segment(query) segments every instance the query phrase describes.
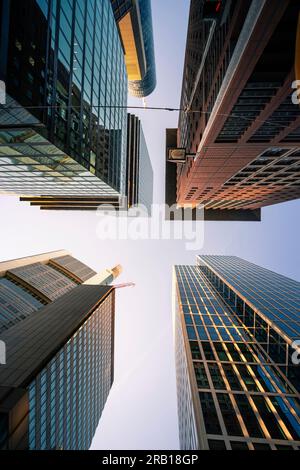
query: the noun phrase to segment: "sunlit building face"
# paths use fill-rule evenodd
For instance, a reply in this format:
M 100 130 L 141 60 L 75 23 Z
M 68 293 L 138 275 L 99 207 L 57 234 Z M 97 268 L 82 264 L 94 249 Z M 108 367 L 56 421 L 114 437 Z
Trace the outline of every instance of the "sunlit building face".
M 297 311 L 300 295 L 300 285 L 296 282 L 236 257 L 216 256 L 198 256 L 198 266 L 176 266 L 174 272 L 174 322 L 176 346 L 177 383 L 180 441 L 182 449 L 234 449 L 248 450 L 270 449 L 300 449 L 300 366 L 293 363 L 293 342 L 300 338 L 300 324 Z

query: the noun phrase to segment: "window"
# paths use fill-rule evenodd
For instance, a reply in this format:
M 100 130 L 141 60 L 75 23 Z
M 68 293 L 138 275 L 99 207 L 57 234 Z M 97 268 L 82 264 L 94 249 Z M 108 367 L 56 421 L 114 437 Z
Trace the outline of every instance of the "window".
M 213 398 L 211 393 L 205 392 L 200 392 L 199 395 L 205 426 L 207 434 L 215 434 L 220 435 L 222 434 L 220 425 Z
M 222 415 L 228 434 L 234 436 L 244 436 L 241 428 L 235 411 L 230 398 L 229 394 L 217 394 L 220 407 Z

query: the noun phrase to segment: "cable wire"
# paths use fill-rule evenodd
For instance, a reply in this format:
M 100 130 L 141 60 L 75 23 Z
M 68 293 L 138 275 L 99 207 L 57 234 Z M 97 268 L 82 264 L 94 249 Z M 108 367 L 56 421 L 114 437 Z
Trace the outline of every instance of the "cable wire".
M 141 106 L 133 106 L 125 105 L 127 106 L 117 105 L 90 105 L 91 108 L 98 109 L 136 109 L 146 111 L 154 110 L 155 111 L 181 112 L 187 114 L 201 114 L 208 115 L 212 114 L 212 111 L 206 111 L 196 110 L 184 108 L 162 107 L 148 106 L 147 107 Z M 0 109 L 14 110 L 23 109 L 30 111 L 31 110 L 38 110 L 51 109 L 56 110 L 63 109 L 67 110 L 74 109 L 81 109 L 81 106 L 55 105 L 24 106 L 14 106 L 0 105 Z M 254 121 L 252 118 L 248 118 L 244 116 L 231 113 L 216 113 L 216 116 L 220 116 L 229 118 L 230 117 L 247 121 L 252 122 Z M 278 127 L 278 125 L 283 129 L 291 127 L 289 126 L 283 126 L 281 122 L 277 121 L 272 121 L 255 119 L 255 121 L 271 126 Z

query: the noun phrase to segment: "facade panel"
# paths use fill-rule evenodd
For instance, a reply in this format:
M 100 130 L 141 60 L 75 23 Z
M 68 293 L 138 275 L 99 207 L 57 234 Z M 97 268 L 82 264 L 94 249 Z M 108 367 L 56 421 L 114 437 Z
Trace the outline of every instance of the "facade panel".
M 113 366 L 113 299 L 111 295 L 95 310 L 93 314 L 70 339 L 64 347 L 58 352 L 29 385 L 29 449 L 80 450 L 89 449 L 112 384 Z

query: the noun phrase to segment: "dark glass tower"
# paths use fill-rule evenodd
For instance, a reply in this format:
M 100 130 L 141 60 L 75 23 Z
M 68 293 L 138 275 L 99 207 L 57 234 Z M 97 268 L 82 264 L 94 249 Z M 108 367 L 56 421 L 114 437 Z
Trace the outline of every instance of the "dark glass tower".
M 198 256 L 198 266 L 176 266 L 174 274 L 174 318 L 176 350 L 177 384 L 180 439 L 182 449 L 239 449 L 243 450 L 278 449 L 300 449 L 300 366 L 293 362 L 293 342 L 300 339 L 299 305 L 300 295 L 300 284 L 294 281 L 236 257 L 218 256 Z
M 140 204 L 144 206 L 147 210 L 148 214 L 151 214 L 151 206 L 153 202 L 153 171 L 151 161 L 141 123 L 138 117 L 134 115 L 128 114 L 127 137 L 127 180 L 128 184 L 127 191 L 127 199 L 128 207 Z
M 26 4 L 15 0 L 0 0 L 0 80 L 5 81 L 7 94 L 6 106 L 0 106 L 0 191 L 31 196 L 74 197 L 84 196 L 117 199 L 124 194 L 126 173 L 126 125 L 127 79 L 123 48 L 110 1 L 84 0 L 27 0 Z
M 115 299 L 114 288 L 108 285 L 120 272 L 120 266 L 98 274 L 66 252 L 55 252 L 23 259 L 0 263 L 0 339 L 6 350 L 6 362 L 0 366 L 0 448 L 41 450 L 60 449 L 73 450 L 89 448 L 112 384 L 114 373 L 114 311 Z

